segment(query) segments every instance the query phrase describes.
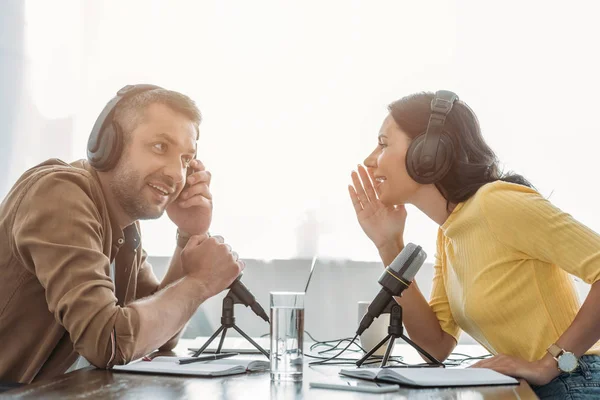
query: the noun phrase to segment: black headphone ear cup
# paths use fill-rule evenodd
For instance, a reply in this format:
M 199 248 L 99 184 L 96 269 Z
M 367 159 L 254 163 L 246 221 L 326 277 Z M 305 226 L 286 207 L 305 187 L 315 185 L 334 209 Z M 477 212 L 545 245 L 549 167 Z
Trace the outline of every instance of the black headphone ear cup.
M 122 131 L 118 123 L 114 121 L 108 126 L 105 138 L 107 141 L 105 146 L 104 146 L 106 154 L 104 155 L 105 163 L 104 161 L 105 170 L 110 170 L 116 166 L 121 155 L 123 144 L 123 136 Z
M 107 171 L 115 167 L 120 155 L 122 144 L 122 135 L 121 130 L 118 124 L 113 121 L 99 132 L 97 136 L 91 136 L 88 145 L 88 159 L 91 165 L 98 171 Z
M 88 140 L 87 154 L 90 165 L 100 171 L 107 171 L 115 167 L 120 159 L 123 146 L 123 133 L 119 125 L 113 120 L 115 108 L 122 99 L 130 97 L 143 92 L 162 88 L 156 85 L 144 84 L 128 85 L 119 90 L 114 98 L 108 102 L 97 119 Z
M 107 129 L 102 129 L 98 132 L 94 134 L 90 135 L 88 142 L 88 147 L 87 154 L 88 160 L 91 166 L 98 170 L 103 171 L 107 170 L 106 166 L 106 157 L 107 153 L 106 148 L 107 136 L 110 136 L 112 132 L 110 132 L 111 128 L 105 128 Z
M 99 155 L 98 155 L 102 138 L 102 131 L 98 134 L 91 134 L 88 140 L 87 149 L 87 157 L 91 165 L 95 168 L 97 168 L 98 158 L 99 160 Z
M 429 172 L 423 173 L 419 167 L 419 159 L 425 138 L 424 133 L 414 139 L 408 149 L 405 160 L 406 168 L 409 175 L 413 180 L 421 184 L 429 184 L 439 182 L 448 172 L 452 165 L 454 157 L 454 146 L 450 137 L 446 132 L 442 132 L 440 136 L 438 148 L 436 155 L 435 166 L 434 170 Z

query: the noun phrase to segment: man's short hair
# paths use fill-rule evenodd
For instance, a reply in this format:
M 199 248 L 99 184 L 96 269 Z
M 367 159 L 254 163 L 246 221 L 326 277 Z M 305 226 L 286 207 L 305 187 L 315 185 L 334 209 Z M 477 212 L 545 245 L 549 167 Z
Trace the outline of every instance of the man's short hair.
M 123 131 L 124 142 L 128 143 L 130 139 L 131 133 L 143 120 L 147 107 L 153 104 L 162 104 L 168 107 L 174 111 L 180 113 L 190 119 L 193 123 L 196 129 L 197 139 L 199 134 L 199 125 L 202 119 L 201 114 L 195 102 L 187 96 L 178 92 L 165 89 L 153 89 L 155 90 L 145 91 L 123 100 L 117 106 L 114 113 L 114 119 Z

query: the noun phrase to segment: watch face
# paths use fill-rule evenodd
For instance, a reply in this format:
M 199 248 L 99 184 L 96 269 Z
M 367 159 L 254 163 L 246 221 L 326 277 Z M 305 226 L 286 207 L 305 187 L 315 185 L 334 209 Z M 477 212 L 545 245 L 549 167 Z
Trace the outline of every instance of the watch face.
M 561 371 L 566 372 L 570 372 L 574 371 L 577 367 L 578 366 L 578 362 L 577 358 L 573 353 L 569 352 L 565 352 L 559 357 L 558 362 L 558 366 Z

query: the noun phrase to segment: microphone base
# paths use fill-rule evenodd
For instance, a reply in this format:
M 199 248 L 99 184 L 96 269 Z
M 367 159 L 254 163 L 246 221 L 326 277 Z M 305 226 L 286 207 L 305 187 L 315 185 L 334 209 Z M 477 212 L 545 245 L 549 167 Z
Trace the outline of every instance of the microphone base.
M 269 352 L 264 349 L 252 339 L 235 324 L 234 307 L 235 304 L 242 304 L 234 293 L 230 290 L 223 300 L 222 314 L 221 321 L 221 326 L 214 333 L 204 345 L 193 354 L 193 357 L 197 357 L 204 352 L 216 337 L 221 333 L 221 337 L 215 354 L 221 353 L 222 346 L 228 329 L 232 328 L 235 330 L 258 350 L 268 358 L 270 357 Z
M 359 367 L 375 353 L 382 346 L 389 340 L 386 350 L 381 363 L 380 368 L 385 367 L 388 361 L 396 339 L 400 338 L 410 345 L 421 354 L 430 360 L 433 366 L 445 367 L 443 363 L 438 360 L 411 340 L 403 334 L 402 319 L 402 307 L 392 299 L 384 312 L 390 312 L 390 324 L 388 328 L 388 335 L 362 358 L 355 363 Z

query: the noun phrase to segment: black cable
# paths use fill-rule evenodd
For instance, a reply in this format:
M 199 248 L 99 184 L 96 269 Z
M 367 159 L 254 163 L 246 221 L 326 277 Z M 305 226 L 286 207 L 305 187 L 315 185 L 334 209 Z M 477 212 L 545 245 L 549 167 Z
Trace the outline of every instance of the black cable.
M 447 359 L 445 363 L 445 365 L 450 366 L 459 366 L 468 361 L 479 360 L 487 359 L 488 358 L 492 356 L 492 354 L 487 354 L 480 356 L 470 356 L 466 354 L 460 353 L 451 353 L 449 357 Z M 463 358 L 450 358 L 454 355 L 455 356 L 460 356 Z
M 322 357 L 305 354 L 308 357 L 317 359 L 323 361 L 310 363 L 310 365 L 317 364 L 340 365 L 355 364 L 356 359 L 339 358 L 338 356 L 345 351 L 358 352 L 367 352 L 364 348 L 354 341 L 356 338 L 347 338 L 318 342 L 311 345 L 310 349 L 311 351 L 320 346 L 327 346 L 329 349 L 319 351 L 318 354 L 321 354 L 336 350 L 346 341 L 351 341 L 342 352 L 331 358 Z M 493 356 L 490 354 L 479 356 L 472 356 L 462 353 L 451 353 L 443 364 L 446 367 L 457 367 L 468 361 L 485 359 Z M 386 368 L 435 367 L 440 365 L 428 363 L 409 364 L 402 361 L 403 356 L 391 356 L 387 362 L 399 364 L 401 365 L 390 365 L 383 367 Z M 381 361 L 383 357 L 372 355 L 363 365 L 377 364 Z M 359 348 L 358 350 L 354 349 L 349 349 L 351 344 Z M 341 362 L 327 362 L 335 358 Z
M 330 349 L 318 351 L 320 354 L 334 350 L 340 346 L 342 342 L 347 341 L 351 341 L 353 338 L 344 338 L 342 339 L 337 339 L 325 341 L 316 342 L 311 345 L 310 348 L 311 351 L 320 346 L 326 346 Z M 358 347 L 358 349 L 349 349 L 346 351 L 358 352 L 362 351 L 366 353 L 366 350 L 357 343 L 355 341 L 354 346 Z M 337 343 L 334 345 L 332 345 L 333 342 Z
M 305 330 L 304 333 L 306 333 L 313 341 L 318 342 L 309 332 Z M 262 337 L 270 336 L 270 333 L 266 333 L 261 335 L 259 336 Z
M 315 347 L 322 346 L 327 346 L 332 348 L 328 350 L 323 350 L 319 352 L 320 354 L 326 352 L 331 351 L 335 349 L 344 341 L 349 341 L 353 340 L 352 338 L 334 339 L 333 340 L 319 341 L 313 337 L 313 336 L 310 332 L 305 330 L 304 333 L 306 333 L 309 338 L 315 342 L 310 347 L 311 352 Z M 366 353 L 366 350 L 357 343 L 355 341 L 354 345 L 359 349 L 348 349 L 347 351 L 359 352 L 362 351 Z M 270 333 L 265 333 L 259 337 L 266 337 L 270 335 Z M 329 343 L 333 343 L 336 342 L 336 345 L 332 345 Z
M 346 358 L 337 358 L 343 353 L 347 351 L 354 352 L 367 352 L 359 343 L 355 342 L 358 335 L 353 338 L 333 339 L 334 340 L 320 341 L 316 340 L 309 332 L 304 330 L 308 337 L 315 342 L 309 347 L 312 352 L 316 347 L 323 346 L 329 347 L 328 349 L 319 351 L 318 355 L 336 350 L 346 341 L 351 342 L 340 352 L 331 358 L 317 356 L 304 353 L 305 356 L 319 360 L 314 362 L 309 363 L 309 365 L 327 364 L 330 365 L 354 365 L 357 360 Z M 480 356 L 472 356 L 462 353 L 452 352 L 445 361 L 443 366 L 454 367 L 459 366 L 468 361 L 479 360 L 490 358 L 492 354 L 487 354 Z M 404 358 L 401 356 L 392 356 L 387 360 L 401 365 L 386 366 L 385 368 L 431 367 L 437 367 L 437 365 L 428 363 L 410 364 L 400 361 Z M 373 355 L 368 359 L 362 365 L 367 365 L 379 363 L 383 357 Z M 348 349 L 352 345 L 358 347 L 358 349 Z M 269 336 L 270 332 L 260 336 L 262 337 Z M 341 362 L 327 362 L 336 359 Z M 458 356 L 461 358 L 454 358 Z
M 324 364 L 327 362 L 335 359 L 340 355 L 345 352 L 348 347 L 357 339 L 359 335 L 357 333 L 355 336 L 346 347 L 341 351 L 332 357 L 328 359 L 324 360 L 310 362 L 309 365 L 313 365 Z
M 339 358 L 339 355 L 344 352 L 351 352 L 355 353 L 362 352 L 367 353 L 367 351 L 355 341 L 357 337 L 351 338 L 346 338 L 323 341 L 316 341 L 314 337 L 305 331 L 314 342 L 310 347 L 310 352 L 321 346 L 325 346 L 330 348 L 324 350 L 318 351 L 319 355 L 336 350 L 345 342 L 349 342 L 348 346 L 338 354 L 329 358 L 305 353 L 304 355 L 310 358 L 320 360 L 323 365 L 326 361 L 328 365 L 355 365 L 357 359 L 353 358 Z M 363 364 L 367 365 L 380 363 L 384 356 L 373 355 Z M 389 362 L 400 363 L 403 357 L 399 356 L 391 356 L 388 360 Z M 328 362 L 334 358 L 341 362 L 337 363 L 333 362 Z M 351 345 L 355 346 L 359 349 L 350 349 Z M 314 362 L 310 364 L 315 364 Z
M 315 342 L 320 342 L 316 340 L 309 332 L 305 330 L 304 332 L 309 336 L 309 338 Z
M 336 350 L 343 343 L 347 341 L 349 341 L 356 346 L 359 347 L 359 350 L 354 350 L 346 349 L 349 351 L 353 351 L 355 352 L 363 350 L 364 351 L 361 346 L 356 343 L 352 343 L 350 338 L 346 339 L 342 339 L 338 340 L 338 343 L 334 346 L 329 345 L 331 348 L 325 350 L 319 351 L 319 354 L 321 354 L 332 351 Z M 312 347 L 311 345 L 311 350 L 313 350 L 313 349 L 314 344 Z
M 380 363 L 383 358 L 383 356 L 372 355 L 364 364 L 373 364 Z M 338 361 L 343 361 L 344 363 L 355 364 L 357 360 L 356 358 L 337 358 Z M 324 357 L 305 353 L 304 356 L 315 359 L 320 360 L 329 360 L 329 357 Z M 402 363 L 402 357 L 396 356 L 389 357 L 389 361 L 392 361 L 396 363 Z
M 326 341 L 317 341 L 307 330 L 303 331 L 315 342 L 310 347 L 310 351 L 313 351 L 316 347 L 323 346 L 327 346 L 331 349 L 323 350 L 319 351 L 319 355 L 320 354 L 335 350 L 339 347 L 341 343 L 345 341 L 350 341 L 354 339 L 350 338 L 347 338 L 330 340 Z M 347 351 L 358 352 L 362 351 L 366 353 L 366 351 L 359 344 L 355 342 L 354 345 L 358 347 L 358 349 L 347 349 Z M 270 333 L 266 333 L 259 336 L 262 337 L 260 338 L 270 336 Z M 331 343 L 335 342 L 337 343 L 335 345 L 331 345 Z

